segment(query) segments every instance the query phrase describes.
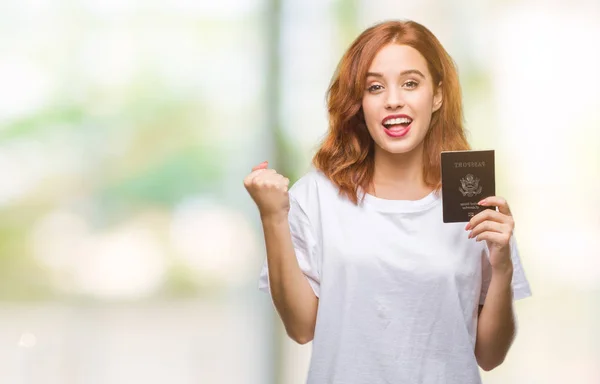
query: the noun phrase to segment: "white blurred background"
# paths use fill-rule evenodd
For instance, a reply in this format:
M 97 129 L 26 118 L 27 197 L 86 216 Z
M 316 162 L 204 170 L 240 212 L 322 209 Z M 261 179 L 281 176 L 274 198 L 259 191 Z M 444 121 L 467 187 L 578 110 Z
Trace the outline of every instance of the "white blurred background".
M 364 28 L 385 19 L 414 19 L 433 31 L 458 64 L 464 97 L 466 125 L 474 149 L 496 149 L 497 192 L 508 199 L 515 217 L 522 259 L 534 296 L 516 303 L 520 333 L 504 365 L 483 375 L 485 384 L 600 384 L 600 17 L 598 0 L 506 1 L 226 0 L 218 1 L 166 0 L 1 0 L 0 5 L 0 317 L 0 383 L 36 384 L 205 383 L 304 383 L 312 346 L 298 346 L 287 339 L 268 297 L 257 290 L 258 275 L 265 256 L 258 215 L 241 182 L 252 166 L 266 159 L 294 181 L 308 169 L 317 144 L 327 128 L 325 93 L 336 65 L 347 46 Z

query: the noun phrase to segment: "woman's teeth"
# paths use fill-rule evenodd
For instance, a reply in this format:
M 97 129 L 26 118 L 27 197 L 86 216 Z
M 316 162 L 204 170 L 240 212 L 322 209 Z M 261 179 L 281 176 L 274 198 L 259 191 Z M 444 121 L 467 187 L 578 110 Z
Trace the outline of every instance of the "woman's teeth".
M 384 126 L 389 127 L 391 127 L 395 125 L 404 125 L 409 124 L 413 121 L 411 119 L 407 118 L 394 118 L 396 119 L 391 119 L 386 121 L 384 124 Z

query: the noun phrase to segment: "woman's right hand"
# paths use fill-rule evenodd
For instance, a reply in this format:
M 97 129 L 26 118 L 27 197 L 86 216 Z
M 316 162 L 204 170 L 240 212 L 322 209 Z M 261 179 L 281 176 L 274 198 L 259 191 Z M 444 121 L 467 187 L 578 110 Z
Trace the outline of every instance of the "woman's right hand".
M 268 162 L 266 161 L 253 168 L 251 173 L 244 179 L 244 185 L 250 195 L 256 204 L 259 210 L 262 219 L 271 218 L 287 217 L 289 210 L 289 198 L 288 193 L 289 179 L 279 174 L 273 169 L 268 169 Z

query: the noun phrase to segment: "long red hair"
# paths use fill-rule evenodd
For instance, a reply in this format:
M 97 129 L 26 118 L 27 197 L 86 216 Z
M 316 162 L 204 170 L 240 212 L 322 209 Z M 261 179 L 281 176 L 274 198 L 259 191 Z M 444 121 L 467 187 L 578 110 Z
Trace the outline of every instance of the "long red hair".
M 410 46 L 420 52 L 427 61 L 432 78 L 434 90 L 442 81 L 442 106 L 432 114 L 430 129 L 424 139 L 423 164 L 424 181 L 438 191 L 441 187 L 440 162 L 440 152 L 446 150 L 463 150 L 470 149 L 463 127 L 462 97 L 456 67 L 452 59 L 435 36 L 424 26 L 413 21 L 387 21 L 368 28 L 354 41 L 342 58 L 337 68 L 327 93 L 327 99 L 329 118 L 329 130 L 313 159 L 314 166 L 325 174 L 339 189 L 341 193 L 357 204 L 359 188 L 366 191 L 372 182 L 374 171 L 374 143 L 365 125 L 362 110 L 362 101 L 367 73 L 373 59 L 381 48 L 391 43 Z

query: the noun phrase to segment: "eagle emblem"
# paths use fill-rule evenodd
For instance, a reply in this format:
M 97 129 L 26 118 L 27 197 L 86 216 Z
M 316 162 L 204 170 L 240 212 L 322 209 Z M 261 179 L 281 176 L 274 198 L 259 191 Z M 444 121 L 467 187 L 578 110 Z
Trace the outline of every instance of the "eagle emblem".
M 460 180 L 461 184 L 461 187 L 459 187 L 459 191 L 461 192 L 463 196 L 467 196 L 470 197 L 478 195 L 482 192 L 482 188 L 479 184 L 479 179 L 475 177 L 471 174 L 467 174 L 465 177 Z

